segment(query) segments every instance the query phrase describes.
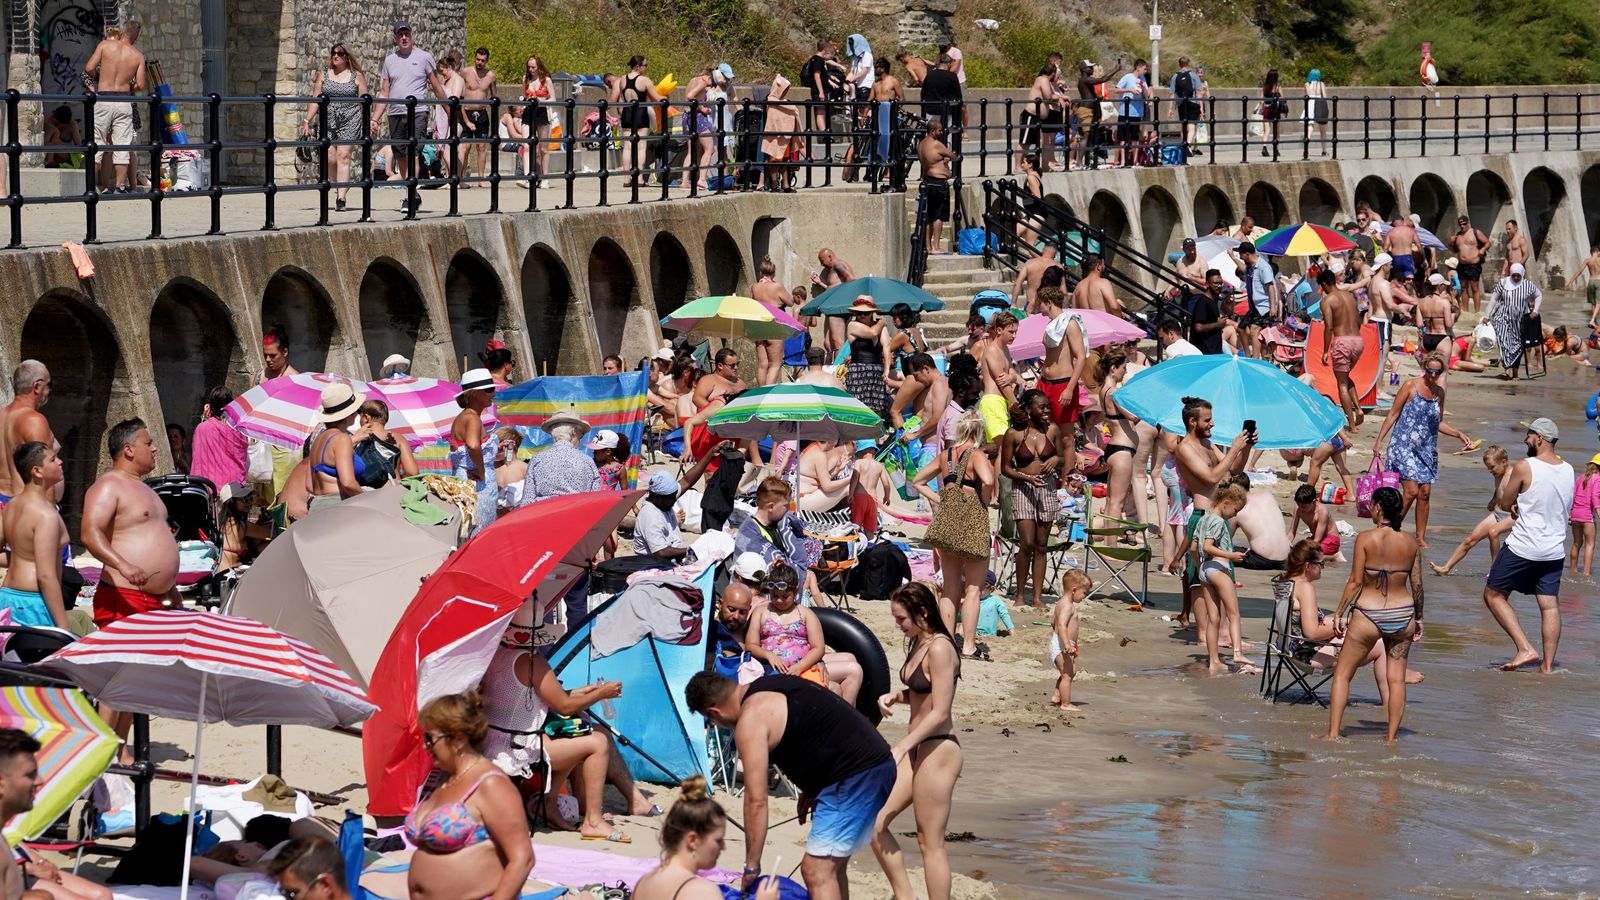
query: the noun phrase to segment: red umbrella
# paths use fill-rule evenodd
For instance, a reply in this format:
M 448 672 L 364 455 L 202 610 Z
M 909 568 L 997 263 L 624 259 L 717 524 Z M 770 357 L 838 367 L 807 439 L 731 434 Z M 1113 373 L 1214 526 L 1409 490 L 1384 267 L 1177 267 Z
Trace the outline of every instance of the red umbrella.
M 528 596 L 533 594 L 541 617 L 578 575 L 643 492 L 603 492 L 574 494 L 540 501 L 504 516 L 465 543 L 423 585 L 407 609 L 381 655 L 371 677 L 371 699 L 380 708 L 363 729 L 363 746 L 371 815 L 403 815 L 412 807 L 429 767 L 416 720 L 419 708 L 433 698 L 474 688 L 481 679 L 507 622 Z

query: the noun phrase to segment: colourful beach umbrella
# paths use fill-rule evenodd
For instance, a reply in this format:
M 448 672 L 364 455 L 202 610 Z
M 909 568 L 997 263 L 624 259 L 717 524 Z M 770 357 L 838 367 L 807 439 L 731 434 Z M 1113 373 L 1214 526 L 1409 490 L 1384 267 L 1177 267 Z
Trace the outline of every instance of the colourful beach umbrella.
M 858 296 L 865 295 L 871 298 L 881 313 L 887 313 L 897 304 L 904 303 L 915 311 L 936 311 L 944 308 L 943 302 L 926 290 L 902 281 L 882 277 L 868 276 L 839 284 L 824 291 L 801 308 L 800 315 L 844 315 Z
M 1320 225 L 1303 223 L 1277 229 L 1263 236 L 1255 242 L 1257 252 L 1275 256 L 1317 256 L 1331 252 L 1341 252 L 1357 249 L 1355 243 L 1335 230 Z
M 1255 420 L 1259 439 L 1256 446 L 1263 449 L 1313 448 L 1331 437 L 1347 423 L 1341 409 L 1311 388 L 1268 362 L 1219 353 L 1170 359 L 1137 373 L 1113 394 L 1118 406 L 1142 420 L 1180 434 L 1185 431 L 1181 415 L 1183 397 L 1196 397 L 1212 402 L 1214 423 L 1211 439 L 1224 445 L 1238 435 L 1245 420 Z
M 456 383 L 429 378 L 421 378 L 408 375 L 398 375 L 368 383 L 368 398 L 383 400 L 390 408 L 386 426 L 390 431 L 405 438 L 410 444 L 417 445 L 447 437 L 454 420 L 461 410 L 455 399 L 460 390 Z M 485 428 L 494 427 L 486 418 Z
M 230 424 L 247 437 L 284 449 L 299 450 L 315 428 L 317 415 L 321 408 L 320 397 L 322 390 L 333 383 L 348 383 L 359 393 L 370 395 L 370 389 L 366 382 L 338 375 L 310 372 L 270 379 L 251 388 L 234 399 L 224 410 Z
M 99 778 L 113 761 L 120 742 L 83 693 L 75 688 L 9 686 L 0 688 L 0 727 L 25 731 L 42 745 L 36 756 L 40 777 L 31 810 L 7 822 L 3 835 L 12 844 L 36 838 L 50 827 Z
M 747 297 L 726 295 L 699 298 L 684 305 L 661 320 L 662 327 L 706 337 L 741 338 L 752 340 L 782 340 L 806 330 L 798 320 L 782 310 Z
M 883 432 L 882 419 L 849 392 L 826 386 L 790 383 L 769 385 L 747 390 L 710 417 L 706 425 L 721 438 L 758 440 L 770 435 L 774 440 L 795 439 L 847 441 L 879 437 Z
M 1092 348 L 1114 343 L 1142 340 L 1147 337 L 1146 332 L 1138 326 L 1113 314 L 1097 310 L 1084 309 L 1075 311 L 1082 321 L 1085 328 L 1087 346 Z M 1049 321 L 1047 316 L 1037 314 L 1024 318 L 1020 323 L 1017 334 L 1009 348 L 1013 359 L 1024 360 L 1038 358 L 1044 355 L 1044 333 Z

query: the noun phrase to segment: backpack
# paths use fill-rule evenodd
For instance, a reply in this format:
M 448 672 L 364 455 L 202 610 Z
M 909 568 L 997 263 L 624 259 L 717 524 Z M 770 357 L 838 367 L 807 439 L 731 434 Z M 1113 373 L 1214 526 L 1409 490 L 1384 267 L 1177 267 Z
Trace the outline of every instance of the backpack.
M 810 91 L 815 89 L 815 76 L 820 64 L 820 56 L 814 55 L 809 58 L 800 71 L 797 86 L 803 87 Z M 827 88 L 827 82 L 824 78 L 824 87 Z
M 1188 71 L 1179 71 L 1174 78 L 1174 92 L 1179 99 L 1191 99 L 1196 95 L 1193 74 Z
M 847 580 L 847 589 L 849 593 L 863 600 L 887 600 L 893 591 L 911 579 L 910 565 L 904 551 L 891 541 L 882 541 L 869 546 L 858 554 L 856 566 L 852 569 Z

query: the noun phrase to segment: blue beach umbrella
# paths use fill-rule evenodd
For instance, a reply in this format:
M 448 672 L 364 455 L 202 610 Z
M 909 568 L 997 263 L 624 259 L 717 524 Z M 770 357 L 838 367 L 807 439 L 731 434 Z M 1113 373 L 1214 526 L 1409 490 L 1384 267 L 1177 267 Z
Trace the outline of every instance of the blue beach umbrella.
M 1339 408 L 1311 388 L 1271 364 L 1258 360 L 1227 355 L 1198 355 L 1168 360 L 1138 373 L 1112 394 L 1119 407 L 1141 419 L 1180 434 L 1184 431 L 1181 414 L 1183 397 L 1198 397 L 1212 402 L 1214 417 L 1212 440 L 1226 444 L 1239 434 L 1244 420 L 1255 420 L 1259 437 L 1257 446 L 1264 449 L 1303 448 L 1314 447 L 1333 436 L 1347 421 Z

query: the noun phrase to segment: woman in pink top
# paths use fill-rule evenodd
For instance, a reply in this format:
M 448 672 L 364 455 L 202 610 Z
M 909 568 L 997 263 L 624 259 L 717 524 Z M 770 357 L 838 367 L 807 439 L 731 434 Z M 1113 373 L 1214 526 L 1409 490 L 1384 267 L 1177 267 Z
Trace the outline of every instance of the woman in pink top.
M 223 501 L 223 539 L 221 567 L 225 569 L 238 564 L 243 547 L 242 523 L 251 499 L 248 480 L 248 440 L 225 420 L 224 409 L 233 399 L 232 391 L 219 385 L 208 392 L 202 420 L 195 428 L 191 442 L 190 476 L 208 479 L 216 487 Z
M 1570 554 L 1570 567 L 1574 574 L 1589 576 L 1592 572 L 1592 566 L 1596 536 L 1596 513 L 1600 511 L 1600 452 L 1587 462 L 1584 474 L 1576 480 L 1574 496 L 1569 519 L 1571 526 L 1573 538 Z M 1582 567 L 1579 569 L 1581 547 Z

